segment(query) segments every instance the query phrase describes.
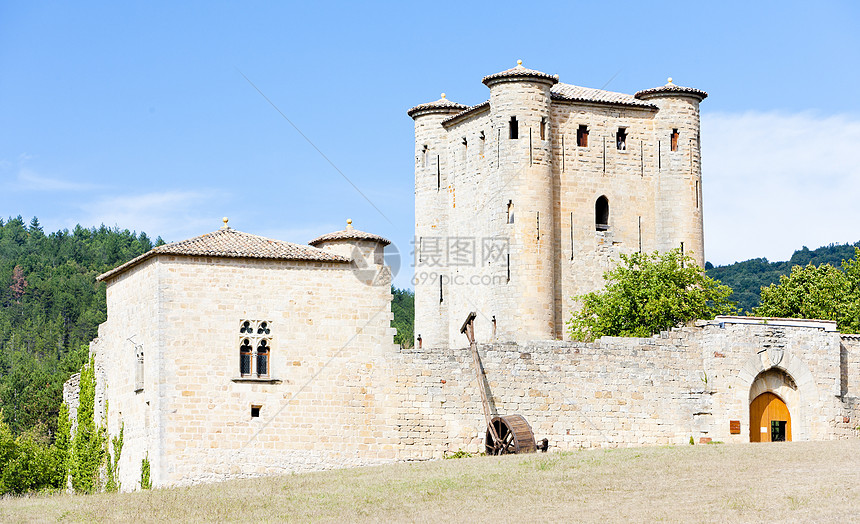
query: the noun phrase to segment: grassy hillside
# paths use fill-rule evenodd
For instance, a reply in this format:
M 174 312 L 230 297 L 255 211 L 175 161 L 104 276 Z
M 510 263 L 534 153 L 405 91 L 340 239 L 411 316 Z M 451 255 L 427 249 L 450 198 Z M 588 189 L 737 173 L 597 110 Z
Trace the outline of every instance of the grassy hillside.
M 220 484 L 122 494 L 83 496 L 35 496 L 0 500 L 0 522 L 104 521 L 195 522 L 201 521 L 442 522 L 654 522 L 847 522 L 855 520 L 860 508 L 860 440 L 823 442 L 684 446 L 487 457 L 373 467 L 228 482 Z
M 843 260 L 854 258 L 854 247 L 860 247 L 860 241 L 854 244 L 833 244 L 812 250 L 805 246 L 801 249 L 796 251 L 788 261 L 776 262 L 770 262 L 765 258 L 759 258 L 716 267 L 706 263 L 707 274 L 732 288 L 735 292 L 730 299 L 738 302 L 738 307 L 747 312 L 760 304 L 760 291 L 762 287 L 779 282 L 780 276 L 790 274 L 792 266 L 799 265 L 804 266 L 811 263 L 815 265 L 828 264 L 838 268 Z

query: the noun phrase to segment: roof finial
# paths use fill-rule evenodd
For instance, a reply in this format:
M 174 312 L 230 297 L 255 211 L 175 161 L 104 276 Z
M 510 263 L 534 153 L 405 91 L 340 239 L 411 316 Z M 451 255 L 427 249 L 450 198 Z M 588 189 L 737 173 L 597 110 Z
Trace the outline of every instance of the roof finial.
M 672 84 L 673 80 L 673 79 L 674 78 L 670 77 L 666 80 L 668 80 L 668 84 Z
M 520 59 L 517 60 L 517 65 L 518 67 L 522 67 L 522 63 L 524 62 Z
M 227 229 L 229 228 L 228 223 L 228 217 L 223 217 L 222 222 L 223 220 L 223 227 L 222 225 L 221 229 Z
M 441 98 L 444 99 L 446 98 L 446 93 L 442 92 L 444 93 L 441 93 Z
M 352 223 L 352 219 L 350 218 L 351 219 L 347 219 L 347 225 L 346 229 L 349 230 L 353 229 Z

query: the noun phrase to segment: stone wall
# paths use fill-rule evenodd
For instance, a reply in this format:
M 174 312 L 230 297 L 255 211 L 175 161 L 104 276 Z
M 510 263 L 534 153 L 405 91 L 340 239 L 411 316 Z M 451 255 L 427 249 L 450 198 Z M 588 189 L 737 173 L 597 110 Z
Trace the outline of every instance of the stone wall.
M 834 322 L 725 317 L 645 338 L 605 337 L 594 343 L 552 341 L 480 344 L 481 383 L 477 377 L 468 347 L 446 349 L 399 349 L 392 342 L 389 288 L 367 287 L 347 270 L 324 264 L 162 257 L 109 287 L 111 300 L 157 294 L 160 305 L 153 337 L 165 344 L 147 364 L 143 390 L 136 390 L 126 330 L 110 316 L 92 347 L 100 367 L 99 386 L 110 406 L 107 422 L 113 436 L 124 423 L 126 439 L 119 471 L 124 490 L 137 488 L 140 460 L 149 453 L 155 486 L 181 485 L 244 477 L 437 458 L 458 450 L 482 451 L 486 429 L 479 386 L 484 381 L 492 415 L 523 415 L 538 440 L 547 437 L 551 450 L 673 444 L 710 441 L 749 442 L 751 401 L 762 392 L 773 391 L 785 401 L 791 415 L 794 441 L 857 437 L 860 336 L 840 336 Z M 272 332 L 271 376 L 255 379 L 238 377 L 237 331 L 242 319 L 269 320 Z M 73 405 L 76 388 L 69 383 L 64 396 Z M 732 421 L 739 422 L 740 433 L 730 433 Z
M 851 436 L 843 417 L 852 417 L 857 400 L 840 400 L 840 339 L 833 322 L 803 321 L 761 323 L 760 319 L 720 317 L 715 321 L 662 333 L 652 338 L 604 338 L 595 343 L 535 342 L 524 344 L 481 344 L 479 348 L 494 415 L 522 414 L 531 425 L 536 439 L 547 438 L 552 449 L 566 449 L 688 443 L 691 436 L 696 441 L 749 442 L 749 402 L 761 392 L 779 388 L 791 412 L 795 440 L 821 440 Z M 402 369 L 393 390 L 397 398 L 402 457 L 436 457 L 460 449 L 482 451 L 485 425 L 479 388 L 469 348 L 441 351 L 403 350 L 400 355 Z M 765 380 L 770 372 L 790 376 L 786 386 Z M 740 422 L 740 434 L 730 434 L 730 421 Z M 860 380 L 860 373 L 849 371 L 852 380 Z

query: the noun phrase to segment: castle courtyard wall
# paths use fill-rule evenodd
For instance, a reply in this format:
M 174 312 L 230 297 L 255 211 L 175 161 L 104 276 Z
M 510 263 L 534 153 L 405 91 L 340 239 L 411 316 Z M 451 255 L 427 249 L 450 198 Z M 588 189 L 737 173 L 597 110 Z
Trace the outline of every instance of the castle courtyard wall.
M 749 404 L 753 396 L 769 389 L 760 378 L 770 373 L 790 376 L 789 384 L 769 384 L 785 397 L 791 413 L 795 440 L 823 440 L 858 435 L 846 420 L 857 402 L 840 398 L 840 338 L 833 323 L 794 326 L 739 323 L 727 318 L 698 326 L 669 331 L 650 338 L 605 337 L 594 343 L 545 341 L 523 344 L 481 344 L 479 348 L 493 415 L 522 414 L 531 425 L 536 439 L 548 438 L 550 449 L 567 450 L 583 448 L 673 444 L 710 441 L 749 442 Z M 440 457 L 453 450 L 483 451 L 485 425 L 480 393 L 469 347 L 443 352 L 402 351 L 400 357 L 403 367 L 393 391 L 399 396 L 403 456 L 415 458 Z M 781 361 L 775 366 L 767 357 L 769 347 L 782 350 Z M 731 421 L 739 421 L 740 433 L 730 433 Z M 851 381 L 860 379 L 854 370 Z

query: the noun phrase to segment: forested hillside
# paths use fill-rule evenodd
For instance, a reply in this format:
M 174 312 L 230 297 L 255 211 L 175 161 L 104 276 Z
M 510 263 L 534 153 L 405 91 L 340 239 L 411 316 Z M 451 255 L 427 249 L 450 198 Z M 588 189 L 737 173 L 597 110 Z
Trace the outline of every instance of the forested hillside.
M 80 369 L 86 358 L 88 342 L 97 335 L 97 326 L 106 319 L 105 286 L 94 279 L 97 275 L 144 252 L 163 242 L 159 237 L 154 243 L 146 234 L 102 227 L 89 229 L 78 226 L 72 231 L 65 230 L 45 235 L 36 217 L 28 224 L 20 217 L 0 221 L 0 408 L 3 418 L 14 433 L 33 432 L 35 436 L 51 438 L 55 432 L 63 382 Z
M 723 266 L 714 267 L 710 263 L 706 264 L 706 273 L 711 277 L 718 280 L 732 288 L 734 292 L 730 299 L 738 302 L 738 308 L 745 312 L 749 312 L 760 304 L 760 295 L 761 287 L 780 282 L 780 275 L 787 275 L 791 272 L 791 268 L 796 265 L 804 266 L 811 263 L 816 266 L 823 264 L 829 264 L 838 268 L 843 260 L 854 258 L 854 247 L 860 247 L 860 241 L 853 244 L 833 244 L 812 250 L 805 246 L 801 249 L 794 252 L 790 260 L 781 262 L 770 262 L 765 258 L 758 258 Z

